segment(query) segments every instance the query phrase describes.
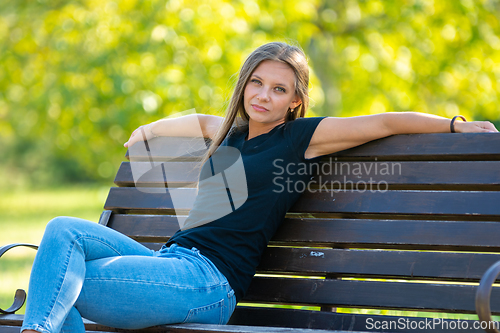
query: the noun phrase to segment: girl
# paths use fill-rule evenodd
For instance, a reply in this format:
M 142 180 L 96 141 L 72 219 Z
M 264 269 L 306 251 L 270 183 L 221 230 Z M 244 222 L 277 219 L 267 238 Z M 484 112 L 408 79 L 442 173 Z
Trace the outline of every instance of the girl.
M 196 226 L 179 230 L 160 251 L 153 251 L 111 229 L 79 219 L 64 217 L 56 218 L 48 224 L 33 266 L 25 318 L 22 329 L 26 332 L 84 331 L 82 317 L 113 327 L 134 329 L 163 324 L 189 322 L 226 324 L 236 304 L 244 295 L 267 244 L 289 209 L 301 194 L 295 191 L 277 191 L 273 183 L 274 161 L 296 166 L 319 161 L 320 157 L 390 135 L 407 133 L 498 132 L 490 122 L 468 122 L 452 120 L 428 114 L 404 112 L 345 118 L 324 117 L 304 118 L 308 105 L 309 72 L 305 56 L 299 48 L 284 43 L 274 42 L 259 47 L 247 58 L 240 71 L 238 81 L 225 117 L 194 115 L 162 120 L 140 127 L 133 132 L 125 147 L 158 136 L 196 136 L 200 126 L 204 137 L 212 138 L 212 144 L 204 159 L 198 196 L 188 218 Z M 214 194 L 212 187 L 201 185 L 202 179 L 214 166 L 213 159 L 222 150 L 218 147 L 231 147 L 237 149 L 243 162 L 247 188 L 246 198 L 225 215 L 205 223 L 198 223 L 207 208 L 203 203 Z M 306 181 L 312 176 L 296 172 L 293 167 L 286 170 L 291 181 Z

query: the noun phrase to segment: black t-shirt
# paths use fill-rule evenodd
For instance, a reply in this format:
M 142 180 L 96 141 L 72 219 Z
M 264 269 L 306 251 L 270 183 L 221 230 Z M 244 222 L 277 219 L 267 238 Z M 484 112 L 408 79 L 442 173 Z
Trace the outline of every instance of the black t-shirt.
M 205 256 L 210 259 L 227 279 L 234 290 L 238 301 L 243 297 L 251 281 L 266 246 L 283 220 L 286 213 L 304 190 L 311 178 L 309 164 L 319 162 L 320 157 L 305 160 L 304 156 L 316 127 L 324 117 L 301 118 L 278 125 L 269 132 L 247 140 L 248 129 L 232 131 L 211 158 L 215 159 L 220 151 L 224 152 L 224 147 L 234 147 L 241 157 L 233 155 L 223 163 L 210 160 L 204 164 L 201 171 L 198 195 L 186 223 L 192 227 L 181 229 L 167 242 L 167 246 L 175 242 L 183 247 L 190 248 L 195 247 Z M 214 203 L 213 198 L 222 191 L 213 189 L 210 179 L 217 179 L 225 182 L 225 203 Z M 245 171 L 240 173 L 239 194 L 231 184 L 237 180 L 238 176 L 227 169 L 229 165 L 237 165 L 241 160 Z M 221 211 L 220 217 L 213 214 Z M 242 189 L 241 180 L 246 187 Z M 207 219 L 207 215 L 215 215 Z M 224 168 L 229 171 L 223 173 Z M 196 223 L 204 219 L 203 223 Z

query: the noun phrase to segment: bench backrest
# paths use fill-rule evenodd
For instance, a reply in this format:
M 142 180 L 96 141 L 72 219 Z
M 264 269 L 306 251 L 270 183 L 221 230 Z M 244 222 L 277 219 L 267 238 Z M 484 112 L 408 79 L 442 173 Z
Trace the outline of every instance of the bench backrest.
M 369 309 L 363 313 L 388 313 L 395 318 L 395 313 L 383 310 L 403 310 L 469 314 L 475 312 L 474 300 L 477 283 L 487 268 L 500 259 L 500 195 L 500 134 L 427 134 L 393 136 L 325 157 L 308 188 L 292 208 L 266 251 L 246 297 L 239 305 L 230 323 L 239 324 L 338 329 L 367 329 L 367 319 L 375 317 L 366 314 L 352 315 L 353 309 Z M 189 199 L 185 207 L 173 206 L 167 190 L 179 187 L 190 193 L 197 177 L 187 165 L 195 164 L 199 157 L 194 154 L 179 157 L 178 151 L 193 150 L 191 140 L 184 138 L 158 138 L 150 142 L 147 153 L 134 155 L 134 167 L 128 162 L 122 162 L 115 179 L 117 187 L 111 188 L 101 222 L 157 250 L 179 227 L 174 213 L 186 214 L 189 210 Z M 169 170 L 168 183 L 146 175 L 135 181 L 131 168 L 147 170 L 155 163 L 165 161 L 165 169 Z M 500 314 L 500 290 L 493 289 L 491 304 L 492 314 Z M 271 309 L 266 304 L 283 305 Z M 144 188 L 156 188 L 148 192 Z

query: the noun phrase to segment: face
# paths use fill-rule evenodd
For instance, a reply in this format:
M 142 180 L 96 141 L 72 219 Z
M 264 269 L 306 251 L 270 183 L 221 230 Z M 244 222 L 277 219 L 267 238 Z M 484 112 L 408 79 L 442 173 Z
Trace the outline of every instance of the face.
M 275 61 L 267 60 L 260 63 L 258 67 L 253 72 L 244 90 L 244 106 L 246 111 L 250 118 L 250 123 L 259 123 L 267 125 L 277 125 L 285 121 L 285 117 L 289 108 L 296 108 L 301 102 L 295 92 L 295 74 L 291 67 L 286 64 Z

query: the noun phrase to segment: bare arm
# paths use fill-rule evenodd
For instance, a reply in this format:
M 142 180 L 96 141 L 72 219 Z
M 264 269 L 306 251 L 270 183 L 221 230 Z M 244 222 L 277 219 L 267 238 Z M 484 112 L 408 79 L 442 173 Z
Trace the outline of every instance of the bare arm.
M 399 134 L 432 133 L 450 133 L 450 119 L 425 113 L 409 112 L 390 112 L 374 115 L 343 118 L 330 117 L 323 119 L 318 126 L 312 138 L 305 155 L 306 158 L 311 158 L 332 153 L 354 147 L 365 143 L 369 141 L 392 135 Z M 486 121 L 464 122 L 458 120 L 454 123 L 456 132 L 498 132 L 492 123 Z
M 201 128 L 201 137 L 213 138 L 224 118 L 218 116 L 197 114 L 183 116 L 178 118 L 162 119 L 146 125 L 141 126 L 134 131 L 128 141 L 123 146 L 128 147 L 139 141 L 143 141 L 144 137 L 148 140 L 158 136 L 199 137 Z

